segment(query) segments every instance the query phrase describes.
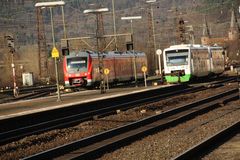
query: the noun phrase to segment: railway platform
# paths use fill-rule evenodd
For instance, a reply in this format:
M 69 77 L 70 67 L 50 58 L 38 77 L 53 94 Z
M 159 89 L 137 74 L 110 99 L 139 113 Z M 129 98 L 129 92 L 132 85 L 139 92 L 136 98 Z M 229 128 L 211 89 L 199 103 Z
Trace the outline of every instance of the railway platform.
M 57 95 L 46 97 L 38 98 L 30 100 L 24 100 L 15 102 L 7 103 L 0 104 L 0 120 L 7 119 L 13 117 L 21 116 L 34 113 L 57 109 L 59 108 L 71 106 L 84 103 L 106 99 L 135 93 L 165 87 L 170 86 L 168 85 L 159 85 L 155 86 L 154 85 L 146 87 L 138 86 L 140 87 L 116 88 L 106 90 L 106 93 L 102 94 L 101 95 L 100 90 L 89 90 L 71 93 L 65 94 L 61 94 L 61 101 L 57 103 Z

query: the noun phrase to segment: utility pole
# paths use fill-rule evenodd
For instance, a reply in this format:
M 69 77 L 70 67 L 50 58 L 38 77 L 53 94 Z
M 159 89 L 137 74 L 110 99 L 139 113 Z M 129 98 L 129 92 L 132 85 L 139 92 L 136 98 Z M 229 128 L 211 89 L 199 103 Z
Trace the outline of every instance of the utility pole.
M 240 26 L 238 22 L 238 18 L 236 17 L 238 17 L 235 11 L 234 12 L 234 7 L 232 10 L 232 14 L 233 14 L 231 18 L 231 21 L 234 19 L 235 19 L 235 23 L 238 36 L 238 39 L 240 39 Z M 234 28 L 234 23 L 232 26 L 232 21 L 231 23 L 231 28 Z M 239 7 L 239 14 L 240 12 L 240 5 Z
M 211 38 L 211 37 L 208 25 L 206 17 L 206 14 L 204 17 L 203 31 L 203 36 L 206 37 Z
M 176 45 L 178 42 L 177 38 L 178 40 L 178 19 L 179 21 L 178 13 L 179 15 L 177 6 L 176 1 L 177 0 L 174 0 L 173 3 L 173 10 L 172 10 L 174 13 L 174 18 L 173 25 L 175 28 L 174 27 L 175 31 L 175 35 L 174 44 Z
M 97 44 L 97 49 L 99 64 L 100 80 L 100 88 L 101 94 L 105 93 L 104 86 L 105 86 L 104 83 L 104 73 L 103 56 L 103 49 L 104 47 L 102 46 L 105 46 L 105 42 L 103 42 L 102 37 L 104 34 L 103 24 L 102 13 L 100 13 L 96 14 L 97 18 L 96 16 L 97 26 L 96 38 Z
M 150 74 L 154 75 L 156 68 L 157 70 L 157 60 L 155 52 L 156 54 L 156 45 L 155 30 L 155 26 L 153 12 L 153 3 L 157 2 L 155 1 L 157 0 L 149 0 L 145 2 L 150 4 L 150 9 L 148 13 L 148 21 L 149 37 L 149 46 L 148 48 L 150 56 L 149 60 L 150 64 L 149 69 Z
M 115 13 L 115 5 L 114 0 L 112 0 L 112 8 L 113 12 L 112 10 L 113 18 L 113 26 L 114 34 L 115 48 L 116 52 L 118 49 L 117 43 L 116 30 L 116 26 Z
M 230 35 L 228 35 L 230 40 L 235 40 L 239 38 L 238 27 L 237 23 L 235 22 L 237 22 L 237 18 L 235 12 L 234 13 L 234 8 L 232 5 L 231 13 L 231 17 L 230 28 L 228 34 Z
M 99 47 L 99 51 L 102 52 L 103 52 L 104 49 L 106 45 L 106 41 L 104 37 L 103 37 L 105 34 L 104 30 L 103 17 L 102 13 L 98 13 L 97 15 L 96 13 L 97 19 L 96 18 L 97 26 L 97 30 L 96 34 L 97 32 L 97 36 Z
M 191 44 L 195 44 L 195 39 L 193 26 L 191 25 L 185 27 L 189 28 L 189 30 L 187 30 L 187 31 L 189 35 L 189 43 Z
M 183 19 L 184 18 L 180 18 L 178 24 L 178 35 L 179 41 L 181 44 L 185 44 L 186 42 L 185 27 L 185 23 Z
M 62 6 L 61 5 L 62 15 L 63 28 L 64 32 L 64 39 L 67 39 L 67 34 L 66 29 L 65 20 L 64 7 Z M 60 0 L 62 1 L 64 0 Z
M 101 8 L 99 9 L 92 9 L 84 10 L 83 14 L 84 13 L 86 14 L 91 13 L 96 15 L 97 26 L 96 33 L 96 41 L 98 57 L 99 64 L 100 82 L 100 92 L 101 94 L 105 93 L 104 86 L 104 74 L 103 57 L 103 51 L 104 47 L 103 47 L 105 43 L 102 39 L 104 34 L 103 21 L 102 13 L 107 12 L 110 10 L 107 8 Z
M 179 12 L 177 7 L 177 3 L 176 0 L 174 0 L 173 3 L 173 10 L 171 10 L 175 12 L 174 25 L 175 27 L 176 25 L 176 31 L 175 44 L 178 43 L 176 44 L 180 43 L 182 44 L 186 43 L 185 27 L 185 23 L 182 17 L 179 16 Z

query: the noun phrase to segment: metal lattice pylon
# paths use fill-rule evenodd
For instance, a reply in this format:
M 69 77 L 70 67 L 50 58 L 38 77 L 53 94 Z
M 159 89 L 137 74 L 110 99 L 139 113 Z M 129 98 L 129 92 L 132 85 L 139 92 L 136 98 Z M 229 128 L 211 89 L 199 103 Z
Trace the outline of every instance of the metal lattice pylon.
M 104 90 L 104 76 L 103 72 L 104 68 L 103 59 L 103 51 L 106 45 L 106 42 L 104 36 L 103 38 L 104 34 L 104 30 L 103 19 L 102 13 L 98 13 L 97 12 L 96 17 L 97 26 L 96 33 L 97 48 L 98 54 L 99 65 L 100 79 L 100 87 L 101 93 L 102 93 L 106 92 Z
M 183 18 L 180 18 L 178 22 L 178 34 L 179 42 L 183 44 L 187 43 L 186 42 L 185 28 L 185 24 Z
M 203 32 L 203 36 L 210 38 L 211 38 L 209 27 L 207 22 L 206 15 L 204 17 Z
M 47 78 L 48 74 L 48 70 L 47 55 L 46 43 L 45 30 L 43 22 L 43 17 L 41 8 L 36 8 L 37 16 L 37 24 L 38 40 L 38 50 L 39 66 L 39 74 L 40 78 Z
M 104 37 L 103 36 L 105 35 L 104 30 L 103 17 L 102 13 L 98 13 L 96 19 L 97 17 L 97 36 L 99 47 L 99 51 L 101 51 L 101 53 L 106 46 L 106 41 Z
M 235 11 L 234 10 L 233 8 L 232 10 L 231 23 L 230 30 L 233 30 L 231 31 L 236 30 L 237 32 L 239 40 L 240 38 L 240 27 L 238 21 L 237 15 Z M 234 24 L 235 22 L 235 26 Z
M 153 75 L 155 70 L 154 71 L 155 65 L 155 59 L 156 61 L 155 54 L 154 38 L 153 27 L 153 19 L 152 15 L 153 16 L 151 12 L 151 10 L 149 10 L 148 15 L 148 34 L 149 32 L 148 37 L 148 52 L 149 56 L 148 56 L 149 72 L 152 76 Z

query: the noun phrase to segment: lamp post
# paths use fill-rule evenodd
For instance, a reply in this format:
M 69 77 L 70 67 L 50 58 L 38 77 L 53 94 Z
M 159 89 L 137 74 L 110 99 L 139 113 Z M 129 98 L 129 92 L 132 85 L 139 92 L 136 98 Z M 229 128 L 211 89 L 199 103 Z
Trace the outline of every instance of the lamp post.
M 67 39 L 67 35 L 65 21 L 65 17 L 64 10 L 64 6 L 61 6 L 62 14 L 63 27 L 64 33 L 64 38 Z M 60 0 L 62 1 L 64 0 Z
M 40 2 L 35 4 L 35 7 L 40 7 L 42 8 L 46 7 L 50 9 L 51 23 L 52 32 L 53 48 L 54 49 L 56 45 L 55 42 L 54 26 L 53 19 L 53 10 L 52 12 L 53 7 L 63 6 L 62 7 L 66 4 L 65 3 L 64 1 L 56 1 L 54 2 Z M 57 93 L 57 101 L 61 101 L 61 98 L 59 84 L 59 78 L 58 69 L 57 58 L 55 55 L 54 59 L 55 63 L 55 71 L 56 77 Z M 64 31 L 65 33 L 65 28 Z
M 156 52 L 156 41 L 155 32 L 155 28 L 154 17 L 153 19 L 154 15 L 153 10 L 153 4 L 157 1 L 155 0 L 147 0 L 146 3 L 150 4 L 151 18 L 152 27 L 153 39 L 154 48 L 154 52 Z M 153 54 L 153 57 L 152 57 L 155 62 L 154 61 L 155 65 L 156 70 L 157 68 L 157 61 L 155 57 L 155 54 Z
M 112 0 L 112 8 L 113 12 L 112 10 L 113 17 L 113 21 L 114 33 L 115 49 L 116 50 L 118 50 L 117 42 L 116 31 L 116 26 L 115 13 L 115 5 L 114 0 Z
M 98 58 L 99 64 L 100 80 L 100 90 L 101 94 L 105 93 L 104 88 L 104 73 L 103 68 L 104 70 L 103 63 L 103 55 L 102 51 L 99 51 L 99 39 L 100 39 L 102 35 L 99 35 L 98 31 L 99 29 L 98 16 L 103 13 L 106 12 L 110 11 L 109 10 L 108 8 L 100 8 L 98 9 L 90 9 L 84 10 L 83 14 L 87 14 L 89 13 L 94 14 L 96 15 L 97 23 L 96 37 L 97 47 Z
M 130 20 L 131 24 L 131 39 L 133 44 L 132 49 L 134 57 L 134 70 L 135 84 L 136 88 L 137 86 L 137 70 L 136 61 L 136 57 L 134 49 L 133 36 L 134 32 L 133 31 L 133 22 L 132 24 L 133 20 L 137 20 L 143 18 L 140 16 L 131 16 L 129 17 L 121 17 L 121 20 Z

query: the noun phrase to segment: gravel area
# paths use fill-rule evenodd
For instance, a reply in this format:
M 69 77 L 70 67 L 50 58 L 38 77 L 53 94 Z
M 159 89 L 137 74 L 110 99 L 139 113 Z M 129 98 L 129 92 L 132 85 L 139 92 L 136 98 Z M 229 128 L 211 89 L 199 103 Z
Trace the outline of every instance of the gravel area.
M 227 160 L 239 160 L 240 158 L 240 132 L 239 134 L 235 136 L 227 142 L 220 146 L 215 150 L 210 153 L 201 159 L 204 160 L 218 160 L 222 159 Z
M 107 154 L 97 160 L 147 160 L 167 160 L 173 158 L 187 149 L 213 134 L 228 126 L 232 124 L 239 119 L 240 109 L 240 101 L 238 101 L 215 110 L 186 122 L 175 127 L 169 129 L 147 137 L 139 141 L 137 141 L 128 146 L 122 148 L 111 153 Z M 214 159 L 219 160 L 225 160 L 225 158 L 223 157 L 218 156 L 210 160 Z
M 195 101 L 196 99 L 209 97 L 209 96 L 217 93 L 222 92 L 227 89 L 236 88 L 236 84 L 229 84 L 224 87 L 218 88 L 212 88 L 208 90 L 190 94 L 182 95 L 173 98 L 150 104 L 142 106 L 123 112 L 110 116 L 92 121 L 85 122 L 73 127 L 63 129 L 59 129 L 51 131 L 38 135 L 33 135 L 12 143 L 0 146 L 0 159 L 18 159 L 54 147 L 88 136 L 126 124 L 148 116 L 153 114 L 157 111 L 159 112 L 181 105 Z M 124 154 L 129 156 L 122 156 L 126 158 L 118 158 L 119 154 L 113 153 L 114 156 L 108 155 L 110 156 L 103 157 L 103 159 L 111 159 L 114 157 L 118 157 L 114 159 L 136 159 L 136 155 L 132 157 L 129 155 L 136 153 L 146 156 L 145 152 L 159 154 L 158 159 L 166 153 L 171 153 L 170 157 L 181 151 L 181 147 L 174 144 L 176 138 L 183 139 L 188 139 L 188 135 L 187 137 L 178 136 L 179 128 L 175 132 L 171 131 L 170 133 L 161 132 L 162 136 L 157 140 L 151 141 L 154 143 L 149 143 L 148 145 L 144 144 L 145 149 L 143 149 L 142 145 L 134 151 L 130 149 L 124 150 Z M 194 132 L 197 129 L 192 126 L 193 122 L 188 125 L 188 129 L 181 132 L 184 136 L 185 134 Z M 159 144 L 166 144 L 162 146 L 162 152 L 157 151 L 161 148 L 153 150 L 156 145 Z M 196 123 L 197 127 L 201 121 L 192 120 Z M 159 139 L 165 138 L 169 137 L 168 139 L 159 141 Z M 147 159 L 143 157 L 138 159 Z M 212 119 L 212 116 L 207 117 Z M 152 151 L 148 148 L 153 148 Z M 175 151 L 174 146 L 176 149 Z

